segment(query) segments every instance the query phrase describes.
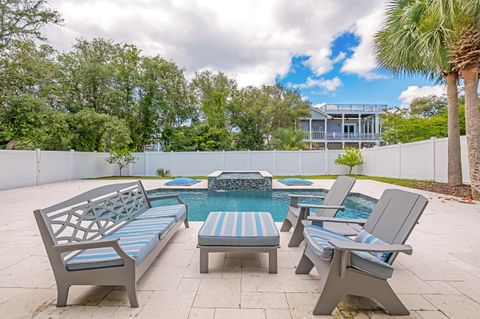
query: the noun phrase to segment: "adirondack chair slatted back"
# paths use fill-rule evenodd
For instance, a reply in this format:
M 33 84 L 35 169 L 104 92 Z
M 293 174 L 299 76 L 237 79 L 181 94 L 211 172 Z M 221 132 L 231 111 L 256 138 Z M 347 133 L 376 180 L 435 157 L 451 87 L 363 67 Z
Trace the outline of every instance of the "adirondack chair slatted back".
M 35 214 L 38 222 L 48 229 L 53 244 L 59 244 L 98 239 L 110 234 L 123 224 L 131 220 L 144 211 L 150 206 L 141 182 L 131 182 L 100 187 L 86 192 L 68 200 L 44 209 L 35 211 Z
M 323 205 L 327 205 L 340 206 L 342 205 L 345 199 L 353 187 L 356 181 L 354 178 L 347 176 L 338 176 L 331 188 L 328 192 L 322 203 Z M 324 217 L 334 217 L 338 210 L 339 209 L 319 209 L 316 215 Z
M 388 243 L 393 244 L 404 244 L 418 221 L 429 201 L 424 196 L 403 190 L 389 189 L 384 192 L 370 215 L 363 228 L 370 233 Z M 391 265 L 397 254 L 392 254 L 388 261 Z

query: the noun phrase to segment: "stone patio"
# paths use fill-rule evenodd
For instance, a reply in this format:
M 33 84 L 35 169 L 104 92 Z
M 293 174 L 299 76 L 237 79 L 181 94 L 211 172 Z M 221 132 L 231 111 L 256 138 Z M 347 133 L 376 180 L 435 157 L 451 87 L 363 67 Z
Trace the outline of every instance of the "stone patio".
M 160 318 L 257 319 L 310 318 L 312 308 L 318 296 L 319 279 L 315 270 L 309 275 L 294 275 L 294 268 L 302 253 L 302 247 L 295 249 L 287 248 L 289 234 L 282 233 L 282 247 L 279 253 L 279 274 L 268 274 L 267 255 L 220 253 L 210 255 L 210 274 L 199 274 L 199 256 L 196 247 L 196 234 L 202 223 L 193 221 L 190 229 L 180 228 L 168 246 L 138 284 L 140 308 L 129 308 L 124 290 L 119 287 L 101 287 L 77 286 L 71 288 L 67 308 L 55 308 L 56 291 L 54 279 L 32 213 L 34 209 L 48 206 L 94 187 L 111 183 L 115 181 L 84 180 L 17 189 L 0 192 L 0 318 Z M 396 270 L 390 284 L 411 311 L 411 318 L 435 319 L 440 318 L 480 318 L 480 206 L 476 204 L 463 204 L 436 194 L 422 192 L 430 199 L 430 204 L 408 242 L 415 249 L 412 256 L 400 255 L 394 265 Z M 390 317 L 380 310 L 358 311 L 358 299 L 349 299 L 338 307 L 333 317 L 344 318 L 379 318 Z M 359 180 L 352 191 L 378 198 L 385 188 L 399 188 L 378 182 Z M 163 181 L 147 180 L 144 185 L 149 189 L 163 186 Z M 317 180 L 313 187 L 329 188 L 333 180 Z

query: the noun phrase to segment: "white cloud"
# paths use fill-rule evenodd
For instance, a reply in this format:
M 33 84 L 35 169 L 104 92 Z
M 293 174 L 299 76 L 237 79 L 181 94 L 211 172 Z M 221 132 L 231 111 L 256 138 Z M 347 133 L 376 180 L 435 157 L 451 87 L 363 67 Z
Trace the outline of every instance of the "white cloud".
M 410 86 L 405 90 L 401 92 L 398 98 L 404 108 L 409 105 L 414 99 L 419 97 L 438 96 L 446 96 L 446 91 L 445 86 L 441 85 L 435 85 L 431 86 L 421 86 L 423 87 L 415 86 Z
M 218 0 L 81 0 L 51 0 L 52 5 L 61 12 L 65 20 L 64 27 L 48 27 L 47 32 L 48 39 L 58 48 L 68 50 L 75 38 L 85 38 L 102 37 L 135 44 L 149 55 L 161 55 L 176 62 L 187 70 L 187 76 L 191 76 L 195 71 L 204 69 L 221 70 L 237 78 L 241 86 L 273 83 L 276 76 L 283 76 L 288 73 L 292 56 L 303 55 L 310 55 L 308 64 L 317 76 L 329 71 L 335 63 L 345 59 L 343 55 L 332 57 L 330 48 L 333 40 L 340 34 L 349 30 L 355 25 L 359 35 L 364 36 L 361 20 L 375 12 L 383 0 L 364 1 L 360 4 L 357 0 L 327 0 L 323 1 L 303 0 L 294 1 L 286 0 L 234 0 L 230 1 Z
M 358 20 L 354 26 L 353 31 L 360 39 L 359 45 L 353 49 L 353 55 L 347 59 L 341 69 L 342 72 L 356 74 L 367 79 L 372 79 L 385 78 L 385 76 L 374 72 L 376 65 L 373 47 L 375 33 L 379 28 L 384 16 L 384 7 L 380 5 L 377 9 L 367 16 Z
M 289 84 L 290 87 L 302 89 L 309 88 L 313 88 L 317 87 L 322 88 L 325 93 L 332 92 L 336 91 L 343 83 L 340 78 L 336 77 L 335 77 L 331 79 L 322 79 L 324 78 L 317 79 L 313 79 L 309 76 L 307 80 L 305 83 L 299 84 Z

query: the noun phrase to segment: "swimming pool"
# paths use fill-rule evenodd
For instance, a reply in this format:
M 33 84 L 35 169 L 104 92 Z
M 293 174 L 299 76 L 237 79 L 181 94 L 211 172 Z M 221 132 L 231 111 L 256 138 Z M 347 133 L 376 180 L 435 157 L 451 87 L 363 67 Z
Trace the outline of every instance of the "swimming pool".
M 266 211 L 271 213 L 275 221 L 283 221 L 287 210 L 289 201 L 288 194 L 292 193 L 310 195 L 324 195 L 326 192 L 319 190 L 303 190 L 299 189 L 291 190 L 275 190 L 267 192 L 257 191 L 219 191 L 197 190 L 173 189 L 163 190 L 162 188 L 148 192 L 155 195 L 178 193 L 183 201 L 188 205 L 189 215 L 189 219 L 193 221 L 204 221 L 210 211 Z M 339 212 L 337 216 L 345 218 L 364 218 L 368 217 L 377 200 L 363 195 L 350 194 L 345 201 L 345 210 Z M 156 201 L 153 205 L 164 205 L 170 203 L 176 203 L 175 200 Z M 299 202 L 310 203 L 320 203 L 319 199 L 303 199 Z

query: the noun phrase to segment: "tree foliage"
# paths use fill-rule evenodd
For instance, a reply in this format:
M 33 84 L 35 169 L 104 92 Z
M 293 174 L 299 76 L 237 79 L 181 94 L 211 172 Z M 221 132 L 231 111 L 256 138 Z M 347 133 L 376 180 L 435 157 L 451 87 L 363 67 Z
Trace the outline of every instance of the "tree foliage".
M 110 152 L 109 156 L 106 160 L 108 163 L 117 165 L 119 169 L 119 175 L 122 176 L 122 172 L 123 168 L 129 165 L 134 163 L 137 159 L 127 148 L 123 148 L 125 149 L 115 150 Z
M 354 167 L 360 165 L 364 164 L 364 162 L 362 158 L 360 150 L 355 148 L 345 148 L 345 152 L 343 154 L 339 154 L 335 161 L 335 164 L 339 165 L 343 165 L 349 167 L 349 175 L 351 174 Z
M 301 150 L 306 148 L 306 144 L 303 140 L 303 132 L 291 129 L 285 128 L 279 128 L 273 136 L 272 141 L 272 147 L 277 150 Z

